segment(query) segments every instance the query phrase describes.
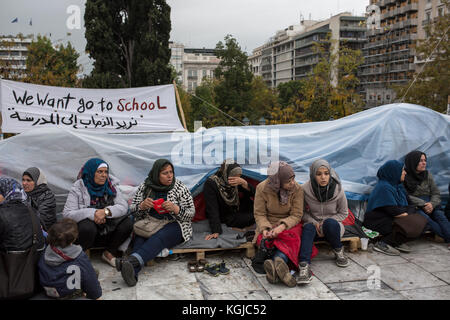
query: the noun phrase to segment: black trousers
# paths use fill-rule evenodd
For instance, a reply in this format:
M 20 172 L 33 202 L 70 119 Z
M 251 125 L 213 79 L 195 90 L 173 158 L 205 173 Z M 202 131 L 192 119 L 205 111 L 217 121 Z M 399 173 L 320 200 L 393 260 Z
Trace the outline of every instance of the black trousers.
M 225 223 L 228 227 L 244 228 L 252 225 L 255 224 L 255 221 L 253 212 L 238 212 L 228 219 Z
M 408 239 L 405 235 L 401 233 L 398 227 L 393 223 L 393 219 L 387 217 L 381 219 L 370 221 L 365 221 L 364 224 L 365 227 L 375 231 L 379 232 L 381 236 L 380 240 L 394 247 L 398 246 L 408 241 Z
M 116 229 L 112 232 L 108 234 L 103 236 L 99 235 L 100 230 L 95 222 L 89 219 L 84 219 L 78 223 L 78 229 L 79 233 L 78 238 L 76 242 L 78 244 L 85 250 L 95 247 L 105 247 L 109 252 L 115 256 L 119 253 L 117 248 L 130 236 L 133 229 L 133 224 L 131 218 L 125 218 L 121 223 L 117 225 Z

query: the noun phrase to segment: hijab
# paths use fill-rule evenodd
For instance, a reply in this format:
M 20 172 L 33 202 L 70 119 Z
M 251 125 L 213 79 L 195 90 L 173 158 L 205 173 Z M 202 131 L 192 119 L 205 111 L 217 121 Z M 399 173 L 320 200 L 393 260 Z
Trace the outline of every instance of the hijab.
M 26 202 L 27 198 L 27 196 L 19 182 L 12 178 L 0 177 L 0 194 L 4 197 L 4 201 L 0 203 L 0 205 L 5 204 L 12 201 L 20 201 L 24 203 Z
M 268 174 L 268 182 L 267 187 L 279 195 L 280 204 L 285 205 L 288 203 L 289 197 L 293 192 L 293 190 L 287 190 L 282 188 L 283 184 L 287 183 L 292 177 L 296 177 L 292 167 L 287 163 L 283 161 L 277 161 L 270 164 L 267 172 Z
M 409 194 L 414 193 L 418 186 L 424 180 L 428 178 L 428 171 L 426 170 L 422 172 L 418 173 L 416 169 L 420 161 L 422 155 L 425 155 L 426 160 L 426 154 L 420 151 L 412 151 L 406 155 L 405 160 L 405 170 L 407 173 L 406 177 L 405 175 L 404 186 Z
M 403 186 L 401 180 L 400 182 L 403 167 L 402 163 L 396 160 L 390 160 L 381 166 L 377 172 L 377 176 L 379 180 L 369 197 L 366 213 L 380 207 L 387 206 L 408 206 L 406 191 Z
M 26 175 L 30 177 L 34 182 L 35 186 L 33 190 L 27 193 L 28 196 L 34 196 L 46 191 L 49 190 L 46 177 L 40 169 L 36 167 L 31 167 L 26 170 L 23 174 L 23 176 Z
M 219 191 L 220 195 L 226 204 L 233 207 L 239 208 L 239 197 L 238 186 L 231 186 L 228 182 L 228 178 L 238 176 L 242 174 L 242 169 L 239 165 L 232 160 L 227 159 L 223 162 L 220 168 L 214 175 L 208 178 L 215 182 Z
M 154 199 L 155 195 L 155 192 L 168 192 L 174 187 L 176 179 L 175 178 L 175 172 L 173 178 L 172 183 L 168 186 L 161 184 L 159 179 L 159 175 L 162 170 L 167 164 L 171 165 L 173 171 L 174 170 L 174 166 L 169 160 L 165 159 L 157 159 L 154 163 L 148 175 L 148 176 L 144 182 L 145 186 L 144 193 L 144 197 L 149 197 Z
M 102 185 L 96 184 L 94 178 L 95 174 L 99 167 L 107 167 L 109 171 L 109 166 L 106 162 L 101 159 L 97 158 L 92 158 L 85 163 L 81 170 L 81 177 L 86 187 L 91 198 L 91 202 L 98 198 L 102 198 L 106 196 L 110 196 L 115 197 L 117 193 L 110 180 L 109 175 L 105 183 Z
M 325 202 L 329 200 L 333 197 L 337 184 L 340 184 L 340 180 L 339 177 L 333 168 L 329 164 L 326 160 L 322 159 L 318 159 L 313 162 L 310 167 L 310 176 L 311 186 L 313 190 L 314 194 L 316 198 L 319 202 Z M 325 186 L 321 186 L 317 183 L 316 178 L 316 174 L 320 167 L 324 167 L 328 169 L 330 176 L 329 183 Z

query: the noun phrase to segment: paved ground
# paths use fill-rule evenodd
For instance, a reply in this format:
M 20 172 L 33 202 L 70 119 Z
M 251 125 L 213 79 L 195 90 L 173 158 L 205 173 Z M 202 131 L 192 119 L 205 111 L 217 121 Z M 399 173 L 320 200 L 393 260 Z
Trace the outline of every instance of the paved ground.
M 409 243 L 414 252 L 394 257 L 375 252 L 361 251 L 354 253 L 345 252 L 352 262 L 348 268 L 338 268 L 334 262 L 334 256 L 327 245 L 319 245 L 319 255 L 312 261 L 312 270 L 315 276 L 309 285 L 290 288 L 282 284 L 269 284 L 264 275 L 256 274 L 251 267 L 251 261 L 245 257 L 244 252 L 228 251 L 217 254 L 207 254 L 206 259 L 210 263 L 225 261 L 227 266 L 231 271 L 229 275 L 211 276 L 207 273 L 190 273 L 187 268 L 187 262 L 194 258 L 194 254 L 188 254 L 178 258 L 173 256 L 158 260 L 153 266 L 145 267 L 139 275 L 139 281 L 135 287 L 128 287 L 123 280 L 120 273 L 102 261 L 99 252 L 94 252 L 92 256 L 93 265 L 100 271 L 99 277 L 103 291 L 102 299 L 109 300 L 253 300 L 297 300 L 312 299 L 352 300 L 369 299 L 396 300 L 410 299 L 450 300 L 450 252 L 444 244 L 435 242 L 429 239 L 421 239 Z

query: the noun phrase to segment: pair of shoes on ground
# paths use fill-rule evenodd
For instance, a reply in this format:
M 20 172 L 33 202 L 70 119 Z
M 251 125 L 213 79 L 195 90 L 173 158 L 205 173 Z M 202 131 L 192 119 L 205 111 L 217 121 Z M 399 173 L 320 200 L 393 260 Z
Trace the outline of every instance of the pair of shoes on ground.
M 284 260 L 276 256 L 274 260 L 268 259 L 264 261 L 264 269 L 266 272 L 266 278 L 269 283 L 274 284 L 279 282 L 280 280 L 289 287 L 295 287 L 297 283 L 296 282 L 295 278 L 291 275 L 290 270 L 288 266 Z
M 374 246 L 373 248 L 375 251 L 383 253 L 387 255 L 395 256 L 399 256 L 400 252 L 409 253 L 412 251 L 410 247 L 408 245 L 404 244 L 399 245 L 395 247 L 392 246 L 382 241 L 378 241 Z
M 205 269 L 203 269 L 211 275 L 211 276 L 226 275 L 230 273 L 230 272 L 229 268 L 227 268 L 225 263 L 223 260 L 221 263 L 217 264 L 206 264 Z
M 191 272 L 203 272 L 207 263 L 208 262 L 204 259 L 200 259 L 198 260 L 193 260 L 188 262 L 188 270 Z

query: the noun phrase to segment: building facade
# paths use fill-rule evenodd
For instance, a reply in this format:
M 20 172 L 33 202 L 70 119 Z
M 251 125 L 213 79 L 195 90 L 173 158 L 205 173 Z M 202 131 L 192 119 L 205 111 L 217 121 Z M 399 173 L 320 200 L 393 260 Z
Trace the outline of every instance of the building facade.
M 268 86 L 276 88 L 279 84 L 293 80 L 299 80 L 307 76 L 312 72 L 314 67 L 319 61 L 319 56 L 314 50 L 314 43 L 326 40 L 328 34 L 331 34 L 331 39 L 333 42 L 332 50 L 336 53 L 341 45 L 347 46 L 353 49 L 362 49 L 366 40 L 365 36 L 366 28 L 363 23 L 366 17 L 360 17 L 352 16 L 351 13 L 345 12 L 332 17 L 323 21 L 303 20 L 299 25 L 291 26 L 282 31 L 280 31 L 265 44 L 253 51 L 253 55 L 249 59 L 249 63 L 261 51 L 259 69 L 259 73 Z M 252 70 L 257 70 L 258 66 L 251 62 Z
M 179 82 L 181 82 L 183 88 L 189 92 L 194 92 L 197 86 L 201 85 L 204 78 L 214 78 L 214 70 L 218 67 L 220 60 L 215 54 L 215 49 L 195 48 L 186 48 L 181 44 L 172 42 L 169 45 L 172 51 L 170 62 L 174 67 L 177 73 L 177 78 Z
M 31 38 L 5 37 L 0 37 L 0 77 L 10 79 L 21 78 L 25 76 L 26 68 L 26 62 L 28 50 L 32 40 Z

